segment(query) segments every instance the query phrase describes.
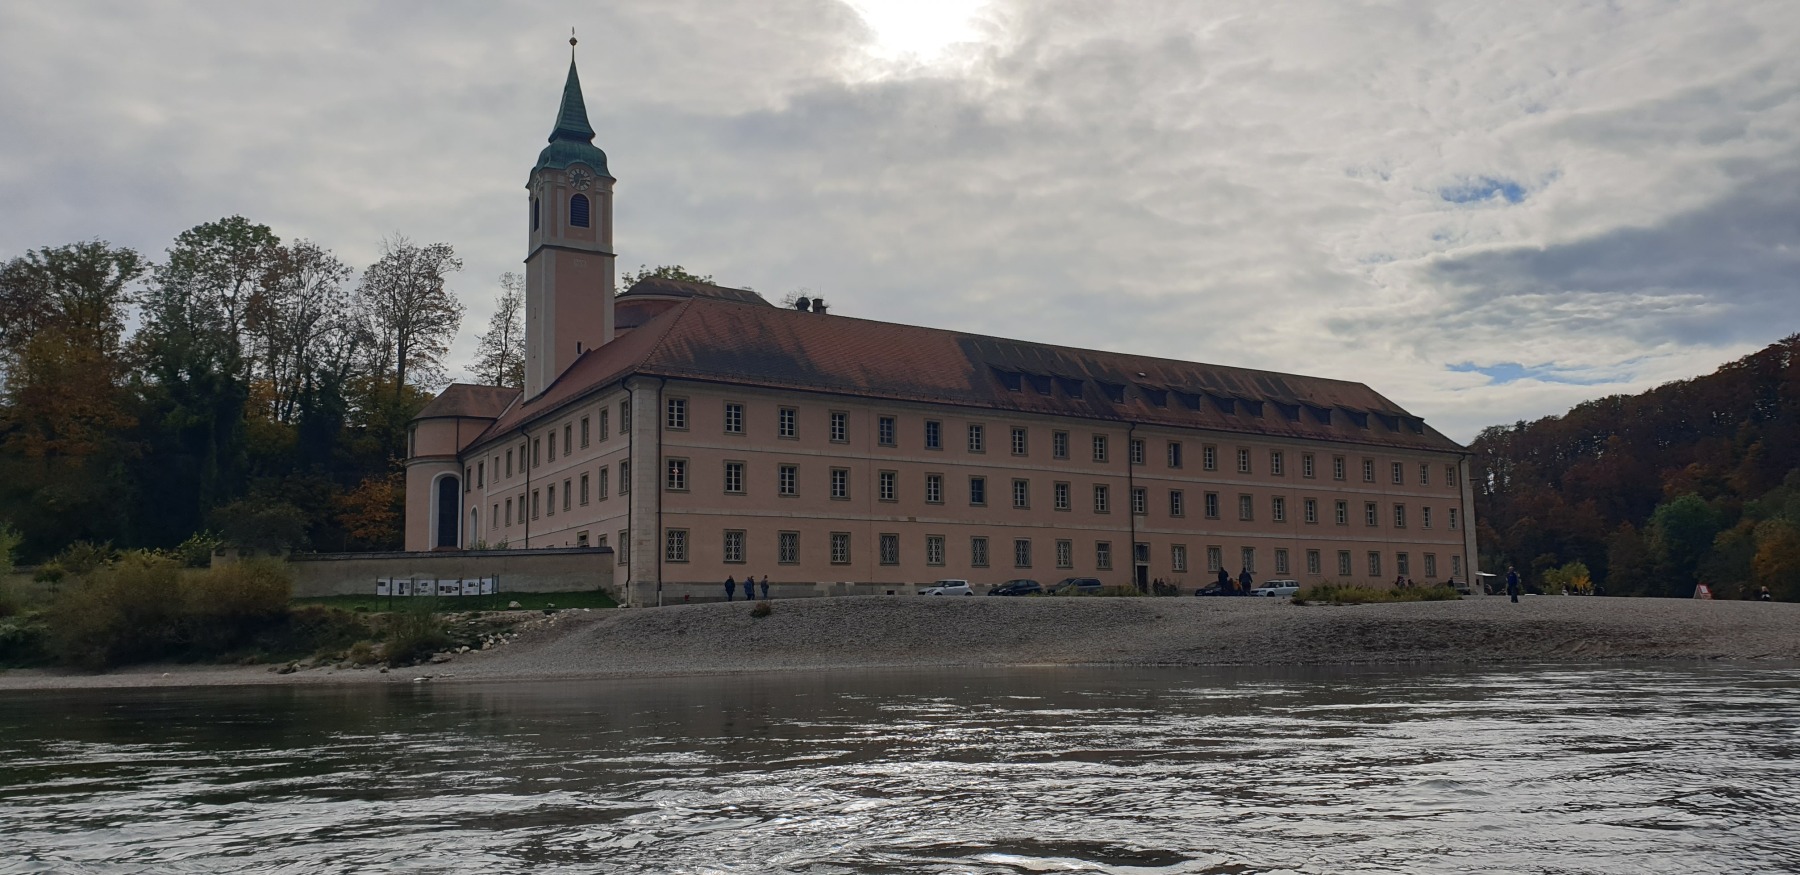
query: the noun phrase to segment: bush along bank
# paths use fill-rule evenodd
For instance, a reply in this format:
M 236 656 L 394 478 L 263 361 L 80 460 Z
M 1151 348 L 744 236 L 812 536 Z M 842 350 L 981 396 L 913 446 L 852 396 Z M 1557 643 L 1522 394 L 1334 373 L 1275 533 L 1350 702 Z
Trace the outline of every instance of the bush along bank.
M 1449 586 L 1390 588 L 1377 588 L 1345 584 L 1322 584 L 1299 591 L 1292 598 L 1292 602 L 1298 606 L 1313 603 L 1335 605 L 1458 600 L 1463 597 Z
M 385 614 L 291 601 L 290 577 L 279 561 L 253 561 L 200 570 L 186 569 L 178 556 L 152 551 L 130 551 L 102 561 L 79 575 L 68 575 L 34 597 L 12 591 L 0 596 L 0 669 L 54 665 L 93 671 L 149 662 L 408 665 L 429 660 L 439 652 L 489 647 L 529 615 L 521 611 L 442 614 L 435 599 L 413 599 L 400 610 Z

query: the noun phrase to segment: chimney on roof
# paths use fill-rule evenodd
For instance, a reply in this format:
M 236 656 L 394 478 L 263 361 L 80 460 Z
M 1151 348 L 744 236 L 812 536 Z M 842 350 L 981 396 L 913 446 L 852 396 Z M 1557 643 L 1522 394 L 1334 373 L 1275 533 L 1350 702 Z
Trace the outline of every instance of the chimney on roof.
M 794 303 L 795 308 L 799 311 L 806 312 L 811 309 L 811 299 L 802 295 Z
M 812 303 L 812 312 L 820 314 L 825 314 L 827 310 L 826 302 L 820 298 L 815 298 Z

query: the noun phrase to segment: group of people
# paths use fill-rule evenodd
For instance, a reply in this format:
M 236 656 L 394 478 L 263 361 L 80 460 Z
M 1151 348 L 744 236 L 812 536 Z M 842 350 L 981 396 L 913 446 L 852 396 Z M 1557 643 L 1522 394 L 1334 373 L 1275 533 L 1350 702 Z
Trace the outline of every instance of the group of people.
M 756 590 L 758 583 L 754 576 L 747 576 L 746 580 L 742 583 L 745 600 L 753 600 L 757 598 Z M 739 584 L 728 574 L 724 587 L 728 602 L 733 601 Z M 770 587 L 768 576 L 764 575 L 760 582 L 761 598 L 765 600 L 769 599 Z
M 1228 572 L 1221 566 L 1218 570 L 1218 576 L 1216 586 L 1220 595 L 1232 595 L 1247 596 L 1251 594 L 1253 587 L 1253 575 L 1246 565 L 1241 571 L 1235 582 Z

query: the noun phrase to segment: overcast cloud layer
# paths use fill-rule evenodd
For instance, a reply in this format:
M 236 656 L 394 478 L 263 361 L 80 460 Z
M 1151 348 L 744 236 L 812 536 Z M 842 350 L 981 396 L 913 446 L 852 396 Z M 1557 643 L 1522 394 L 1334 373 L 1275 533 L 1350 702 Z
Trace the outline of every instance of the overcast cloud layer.
M 1364 381 L 1462 441 L 1486 425 L 1558 412 L 1581 400 L 1702 373 L 1800 328 L 1800 2 L 1317 2 L 1018 3 L 648 0 L 596 3 L 8 3 L 0 11 L 0 256 L 95 237 L 159 254 L 182 229 L 236 212 L 366 265 L 387 233 L 453 243 L 467 263 L 452 285 L 469 308 L 453 374 L 487 323 L 496 276 L 524 257 L 525 177 L 552 124 L 575 24 L 587 105 L 617 181 L 619 266 L 677 263 L 771 298 L 803 288 L 828 298 L 839 314 Z

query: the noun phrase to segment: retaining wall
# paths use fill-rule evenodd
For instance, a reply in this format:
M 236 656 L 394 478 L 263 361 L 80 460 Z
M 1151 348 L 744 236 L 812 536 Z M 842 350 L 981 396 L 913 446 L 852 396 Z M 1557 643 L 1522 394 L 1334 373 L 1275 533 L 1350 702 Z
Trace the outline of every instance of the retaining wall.
M 608 547 L 513 550 L 315 554 L 292 554 L 287 560 L 294 577 L 293 595 L 300 598 L 336 595 L 374 595 L 377 578 L 447 579 L 497 577 L 500 592 L 559 592 L 602 591 L 613 592 L 614 550 Z

